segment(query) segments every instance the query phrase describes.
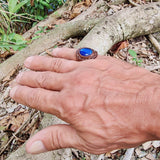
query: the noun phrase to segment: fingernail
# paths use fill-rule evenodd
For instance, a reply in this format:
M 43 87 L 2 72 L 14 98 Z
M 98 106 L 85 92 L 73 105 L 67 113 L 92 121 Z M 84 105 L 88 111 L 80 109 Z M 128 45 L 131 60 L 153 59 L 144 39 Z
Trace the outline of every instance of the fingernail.
M 10 96 L 13 97 L 14 97 L 14 95 L 16 91 L 18 88 L 18 86 L 16 86 L 12 88 L 10 92 Z
M 58 51 L 59 53 L 60 48 L 55 48 L 54 50 L 53 48 L 52 54 L 53 56 L 57 56 Z
M 35 141 L 27 150 L 28 153 L 31 154 L 37 154 L 42 153 L 47 151 L 47 150 L 42 142 L 43 141 Z
M 20 80 L 24 73 L 22 72 L 21 74 L 20 72 L 16 78 L 16 82 L 20 82 Z
M 25 61 L 24 63 L 26 67 L 30 67 L 30 65 L 34 57 L 28 57 Z

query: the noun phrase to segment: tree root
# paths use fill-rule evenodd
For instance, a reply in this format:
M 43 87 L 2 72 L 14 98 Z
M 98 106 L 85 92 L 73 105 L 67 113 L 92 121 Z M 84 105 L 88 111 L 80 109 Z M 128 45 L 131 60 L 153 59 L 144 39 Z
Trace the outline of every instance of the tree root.
M 98 53 L 102 55 L 106 54 L 109 49 L 115 44 L 121 41 L 137 37 L 143 35 L 147 35 L 156 32 L 160 31 L 160 2 L 156 3 L 151 3 L 146 5 L 142 5 L 137 7 L 124 9 L 111 16 L 106 17 L 93 28 L 82 40 L 78 45 L 77 47 L 82 47 L 86 46 L 94 49 L 98 51 Z

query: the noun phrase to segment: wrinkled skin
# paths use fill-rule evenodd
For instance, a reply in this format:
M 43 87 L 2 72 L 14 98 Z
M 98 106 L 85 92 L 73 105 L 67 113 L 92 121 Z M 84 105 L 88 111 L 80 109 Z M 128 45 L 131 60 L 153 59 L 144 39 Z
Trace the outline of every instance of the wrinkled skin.
M 112 57 L 100 56 L 96 59 L 83 61 L 79 62 L 75 60 L 75 49 L 64 48 L 62 49 L 57 48 L 53 50 L 53 57 L 48 57 L 36 56 L 28 58 L 25 62 L 25 66 L 31 70 L 20 74 L 16 77 L 17 85 L 11 90 L 10 94 L 13 99 L 18 102 L 33 108 L 55 115 L 68 123 L 68 125 L 59 125 L 51 126 L 41 131 L 31 138 L 26 145 L 26 149 L 28 153 L 35 154 L 51 150 L 62 148 L 76 148 L 80 150 L 96 154 L 104 153 L 116 149 L 134 147 L 146 141 L 150 140 L 159 139 L 159 135 L 158 130 L 160 129 L 159 122 L 159 117 L 160 108 L 159 103 L 160 87 L 160 76 L 143 69 L 113 58 Z

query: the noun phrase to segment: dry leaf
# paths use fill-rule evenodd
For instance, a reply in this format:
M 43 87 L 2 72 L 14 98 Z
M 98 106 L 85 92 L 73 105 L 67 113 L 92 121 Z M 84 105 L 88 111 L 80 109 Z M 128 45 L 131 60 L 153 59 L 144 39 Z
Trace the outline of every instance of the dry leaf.
M 18 52 L 16 51 L 15 51 L 11 49 L 9 50 L 11 51 L 5 51 L 4 53 L 0 54 L 0 58 L 6 58 L 11 56 L 15 54 L 16 53 Z
M 60 19 L 56 21 L 55 24 L 57 25 L 62 24 L 66 22 L 64 19 Z
M 29 118 L 29 111 L 25 111 L 23 108 L 22 110 L 14 112 L 9 115 L 5 117 L 1 120 L 0 121 L 0 126 L 2 126 L 6 128 L 5 130 L 7 131 L 11 131 L 16 132 L 19 127 Z
M 5 82 L 11 81 L 11 77 L 15 76 L 17 73 L 17 71 L 21 69 L 22 67 L 21 68 L 18 64 L 14 69 L 10 71 L 8 75 L 2 80 L 3 84 Z
M 34 0 L 30 0 L 30 3 L 33 8 L 34 5 Z
M 69 18 L 72 19 L 79 15 L 80 14 L 89 7 L 90 4 L 89 3 L 88 5 L 89 1 L 86 2 L 85 0 L 84 2 L 80 2 L 75 5 L 72 10 L 72 13 L 71 13 Z
M 119 50 L 123 49 L 128 47 L 129 44 L 128 41 L 121 41 L 123 42 L 119 42 L 112 46 L 112 49 L 111 47 L 110 52 L 115 54 L 119 52 Z

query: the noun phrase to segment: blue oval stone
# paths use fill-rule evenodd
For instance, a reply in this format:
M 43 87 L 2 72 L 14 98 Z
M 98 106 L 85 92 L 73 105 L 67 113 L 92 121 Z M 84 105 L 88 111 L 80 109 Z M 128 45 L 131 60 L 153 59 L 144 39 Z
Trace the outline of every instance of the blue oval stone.
M 84 48 L 80 49 L 79 53 L 83 56 L 87 56 L 91 55 L 93 51 L 91 50 L 93 49 L 87 48 Z

